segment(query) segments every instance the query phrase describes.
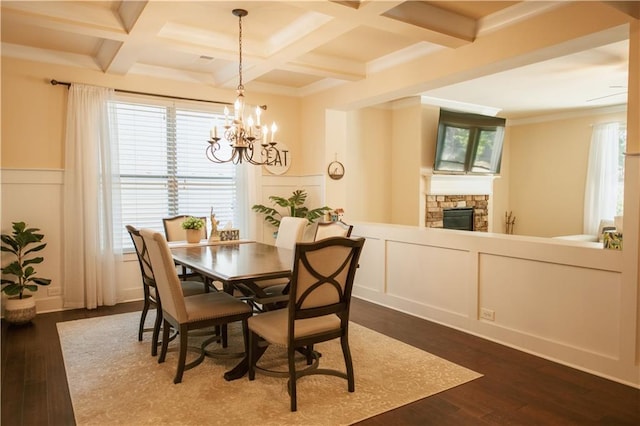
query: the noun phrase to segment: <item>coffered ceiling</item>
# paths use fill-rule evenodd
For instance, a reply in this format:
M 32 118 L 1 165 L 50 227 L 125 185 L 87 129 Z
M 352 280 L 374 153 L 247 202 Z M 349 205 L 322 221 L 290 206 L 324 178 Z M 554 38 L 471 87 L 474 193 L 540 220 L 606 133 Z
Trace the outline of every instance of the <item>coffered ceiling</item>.
M 368 74 L 441 49 L 454 49 L 472 42 L 478 35 L 529 17 L 556 6 L 556 2 L 479 1 L 128 1 L 2 1 L 1 18 L 2 55 L 81 67 L 116 75 L 140 74 L 196 82 L 223 88 L 234 88 L 238 83 L 238 19 L 231 14 L 234 8 L 244 8 L 250 13 L 243 20 L 243 73 L 245 86 L 250 89 L 295 96 L 305 96 L 339 84 L 365 79 Z M 570 89 L 562 99 L 566 104 L 597 105 L 624 103 L 626 98 L 608 95 L 625 91 L 627 67 L 627 43 L 622 41 L 550 61 L 431 91 L 425 95 L 470 103 L 489 104 L 500 109 L 519 111 L 551 108 L 545 94 Z M 494 91 L 488 96 L 486 88 L 497 84 L 510 88 L 498 97 Z

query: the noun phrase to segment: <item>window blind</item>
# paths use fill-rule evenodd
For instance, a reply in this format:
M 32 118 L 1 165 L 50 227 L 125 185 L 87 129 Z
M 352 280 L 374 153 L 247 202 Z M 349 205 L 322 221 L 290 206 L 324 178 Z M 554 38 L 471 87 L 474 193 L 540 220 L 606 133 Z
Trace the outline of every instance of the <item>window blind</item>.
M 124 224 L 130 224 L 138 228 L 151 228 L 163 233 L 162 218 L 181 214 L 209 217 L 212 209 L 222 226 L 228 222 L 237 223 L 236 170 L 234 164 L 215 164 L 206 159 L 205 150 L 213 122 L 222 118 L 220 113 L 172 104 L 168 105 L 118 100 L 113 102 L 115 139 L 118 143 L 122 218 Z M 133 248 L 130 238 L 123 228 L 124 249 Z M 206 229 L 212 229 L 209 222 Z

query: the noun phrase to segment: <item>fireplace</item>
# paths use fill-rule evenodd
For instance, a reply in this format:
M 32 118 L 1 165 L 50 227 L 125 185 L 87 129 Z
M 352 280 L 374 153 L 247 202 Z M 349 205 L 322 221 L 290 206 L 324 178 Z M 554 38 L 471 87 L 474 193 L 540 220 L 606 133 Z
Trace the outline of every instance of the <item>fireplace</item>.
M 444 224 L 444 210 L 458 210 L 464 208 L 473 210 L 471 216 L 472 224 L 470 229 L 474 231 L 484 232 L 488 232 L 488 211 L 489 195 L 426 195 L 426 208 L 425 227 L 446 228 Z
M 443 209 L 443 228 L 448 229 L 474 231 L 474 215 L 473 208 L 453 208 L 451 209 Z

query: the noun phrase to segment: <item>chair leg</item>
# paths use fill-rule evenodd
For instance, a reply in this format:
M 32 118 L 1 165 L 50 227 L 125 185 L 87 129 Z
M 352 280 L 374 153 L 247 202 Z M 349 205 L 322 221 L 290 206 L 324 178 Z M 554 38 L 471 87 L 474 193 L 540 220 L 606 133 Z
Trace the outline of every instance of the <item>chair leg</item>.
M 161 307 L 157 305 L 156 308 L 156 319 L 154 325 L 152 336 L 151 348 L 151 352 L 152 356 L 157 356 L 157 350 L 160 330 L 162 326 L 163 316 Z
M 287 348 L 288 355 L 289 377 L 290 406 L 292 412 L 297 411 L 297 404 L 296 381 L 296 373 L 294 355 L 295 357 L 295 348 L 291 346 Z
M 162 340 L 161 351 L 160 355 L 158 359 L 158 363 L 162 363 L 165 361 L 168 347 L 169 337 L 169 332 L 171 327 L 169 322 L 165 320 L 164 319 L 162 328 L 163 330 Z
M 348 392 L 355 392 L 355 384 L 353 366 L 352 359 L 348 342 L 348 336 L 344 334 L 341 338 L 341 344 L 344 357 L 347 375 L 348 385 Z
M 243 319 L 242 321 L 243 341 L 244 349 L 245 353 L 248 353 L 249 345 L 248 323 L 247 319 Z
M 149 308 L 150 304 L 148 296 L 147 291 L 145 291 L 144 303 L 141 315 L 140 323 L 139 326 L 138 341 L 142 341 L 143 339 L 144 326 Z
M 174 379 L 174 384 L 180 383 L 184 372 L 186 360 L 188 332 L 186 325 L 179 325 L 179 352 L 178 365 L 176 375 Z
M 314 348 L 313 344 L 306 346 L 305 354 L 307 363 L 307 365 L 311 365 L 312 364 L 314 359 L 313 356 L 313 352 Z
M 223 324 L 221 327 L 222 346 L 223 348 L 227 348 L 228 346 L 228 328 L 227 324 Z
M 248 331 L 248 340 L 249 338 L 248 345 L 248 376 L 251 381 L 255 379 L 255 365 L 257 361 L 256 357 L 258 346 L 258 338 L 257 334 L 253 333 L 252 331 Z

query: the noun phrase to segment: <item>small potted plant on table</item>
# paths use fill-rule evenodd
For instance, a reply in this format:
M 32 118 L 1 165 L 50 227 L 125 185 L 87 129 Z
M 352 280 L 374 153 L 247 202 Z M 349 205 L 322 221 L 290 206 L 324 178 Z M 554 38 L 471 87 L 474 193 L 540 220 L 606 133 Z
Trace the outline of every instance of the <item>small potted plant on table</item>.
M 8 296 L 4 304 L 5 309 L 4 316 L 5 320 L 11 323 L 18 324 L 28 323 L 36 316 L 35 298 L 30 294 L 25 294 L 25 290 L 32 291 L 38 291 L 38 285 L 50 285 L 51 279 L 37 277 L 35 269 L 32 265 L 42 263 L 44 259 L 43 257 L 33 257 L 33 253 L 40 251 L 46 247 L 46 243 L 40 243 L 45 235 L 38 233 L 39 228 L 28 228 L 24 222 L 13 222 L 13 234 L 1 234 L 2 244 L 1 251 L 11 253 L 15 259 L 1 270 L 3 276 L 1 283 L 3 287 L 2 291 Z M 9 275 L 14 275 L 14 279 L 3 278 Z
M 203 219 L 191 216 L 191 217 L 186 218 L 182 224 L 182 228 L 186 230 L 187 238 L 187 242 L 192 243 L 198 243 L 202 238 L 202 228 L 206 225 Z

